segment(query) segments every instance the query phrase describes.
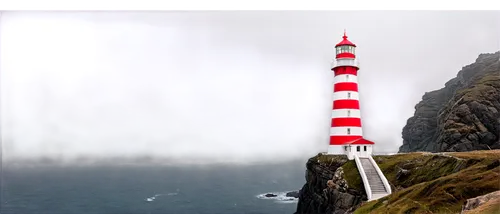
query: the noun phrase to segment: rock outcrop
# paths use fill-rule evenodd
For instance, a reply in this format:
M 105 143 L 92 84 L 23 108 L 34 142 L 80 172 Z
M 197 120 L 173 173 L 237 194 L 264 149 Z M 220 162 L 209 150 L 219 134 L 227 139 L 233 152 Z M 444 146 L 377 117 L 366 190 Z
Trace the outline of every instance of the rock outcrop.
M 299 202 L 297 206 L 296 214 L 323 214 L 321 213 L 337 214 L 349 212 L 353 210 L 360 205 L 362 201 L 367 199 L 365 192 L 357 188 L 349 187 L 349 182 L 346 181 L 343 167 L 348 161 L 347 157 L 343 156 L 328 156 L 319 154 L 319 155 L 308 160 L 306 173 L 306 183 L 299 192 Z M 351 173 L 353 170 L 352 166 L 349 169 Z
M 475 208 L 476 204 L 485 208 L 496 202 L 488 197 L 483 197 L 476 200 L 472 198 L 500 190 L 500 150 L 481 151 L 446 153 L 411 153 L 392 155 L 382 155 L 373 157 L 386 177 L 393 191 L 391 195 L 373 201 L 367 202 L 366 194 L 354 160 L 349 160 L 343 155 L 319 155 L 309 159 L 306 165 L 306 183 L 299 192 L 299 200 L 297 205 L 296 214 L 337 214 L 392 213 L 459 213 L 464 209 L 481 209 Z M 470 198 L 469 206 L 464 206 Z M 475 204 L 471 201 L 480 202 Z
M 481 54 L 474 63 L 466 66 L 459 72 L 457 76 L 446 83 L 444 88 L 424 94 L 422 100 L 415 107 L 415 113 L 413 117 L 409 118 L 402 132 L 403 143 L 398 152 L 428 151 L 433 152 L 447 152 L 495 149 L 500 149 L 500 51 L 493 54 Z
M 470 199 L 468 199 L 461 213 L 462 214 L 471 214 L 475 213 L 479 214 L 494 213 L 500 213 L 500 191 L 496 191 L 485 195 L 480 196 Z

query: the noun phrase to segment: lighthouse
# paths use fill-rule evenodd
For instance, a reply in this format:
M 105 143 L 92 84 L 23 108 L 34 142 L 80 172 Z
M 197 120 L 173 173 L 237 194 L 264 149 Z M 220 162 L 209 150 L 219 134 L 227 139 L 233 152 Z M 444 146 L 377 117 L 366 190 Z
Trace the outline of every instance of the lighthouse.
M 331 118 L 330 139 L 327 154 L 346 154 L 349 160 L 354 160 L 357 167 L 367 195 L 368 201 L 374 200 L 388 195 L 392 193 L 391 186 L 383 173 L 371 155 L 373 150 L 374 142 L 364 139 L 362 126 L 358 85 L 358 78 L 359 64 L 356 58 L 356 45 L 348 40 L 344 30 L 343 40 L 335 46 L 336 56 L 332 64 L 332 70 L 334 74 L 333 93 L 333 105 Z
M 361 117 L 360 104 L 358 86 L 358 78 L 359 64 L 355 54 L 356 45 L 349 40 L 344 30 L 343 40 L 335 46 L 336 57 L 333 62 L 331 70 L 334 72 L 333 97 L 333 106 L 331 118 L 330 141 L 328 148 L 328 154 L 346 154 L 350 160 L 354 159 L 354 155 L 361 157 L 366 157 L 371 156 L 374 143 L 363 138 L 363 133 Z

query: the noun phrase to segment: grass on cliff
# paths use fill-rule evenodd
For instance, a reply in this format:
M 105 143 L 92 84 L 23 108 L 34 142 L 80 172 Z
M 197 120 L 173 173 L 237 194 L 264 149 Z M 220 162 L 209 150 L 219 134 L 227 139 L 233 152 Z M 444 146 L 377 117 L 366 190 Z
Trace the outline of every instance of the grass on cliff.
M 462 206 L 467 199 L 486 194 L 495 191 L 500 190 L 500 150 L 493 150 L 491 151 L 483 151 L 456 153 L 443 153 L 439 154 L 421 153 L 416 153 L 400 154 L 392 156 L 378 156 L 374 158 L 382 170 L 393 187 L 393 194 L 375 201 L 371 201 L 363 205 L 355 211 L 356 214 L 367 213 L 460 213 Z M 407 169 L 410 172 L 397 178 L 399 168 Z
M 468 101 L 475 100 L 480 97 L 489 95 L 485 92 L 489 90 L 497 90 L 494 88 L 500 88 L 500 76 L 493 73 L 490 75 L 486 75 L 478 80 L 476 84 L 469 88 L 463 89 L 457 92 L 458 96 L 464 98 L 464 101 Z
M 344 179 L 346 180 L 349 187 L 364 192 L 364 186 L 362 182 L 361 177 L 357 168 L 356 164 L 354 160 L 348 160 L 346 155 L 318 155 L 312 158 L 313 161 L 317 161 L 322 164 L 325 165 L 329 165 L 332 163 L 340 163 L 340 164 L 343 169 L 344 173 Z
M 351 161 L 346 162 L 342 167 L 344 171 L 344 178 L 347 182 L 350 188 L 353 188 L 359 190 L 363 192 L 364 190 L 364 186 L 362 182 L 361 175 L 360 175 L 355 162 L 354 160 L 349 160 Z

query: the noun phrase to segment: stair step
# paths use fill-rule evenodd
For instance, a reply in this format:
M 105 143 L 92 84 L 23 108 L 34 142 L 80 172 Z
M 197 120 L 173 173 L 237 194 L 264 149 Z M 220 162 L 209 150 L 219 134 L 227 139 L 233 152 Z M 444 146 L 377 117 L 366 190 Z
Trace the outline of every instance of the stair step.
M 371 162 L 368 158 L 359 158 L 359 159 L 364 170 L 365 175 L 367 176 L 368 184 L 369 185 L 371 190 L 372 190 L 372 195 L 375 194 L 387 194 L 387 192 L 382 180 L 380 177 L 376 168 Z

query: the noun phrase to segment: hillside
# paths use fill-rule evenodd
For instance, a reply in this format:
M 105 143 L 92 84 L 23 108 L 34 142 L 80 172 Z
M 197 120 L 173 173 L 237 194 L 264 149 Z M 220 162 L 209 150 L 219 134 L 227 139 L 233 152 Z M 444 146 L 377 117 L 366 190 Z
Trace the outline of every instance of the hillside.
M 398 152 L 428 151 L 433 152 L 453 152 L 492 149 L 500 149 L 500 51 L 492 54 L 481 54 L 474 63 L 466 66 L 458 72 L 457 76 L 446 83 L 444 88 L 423 94 L 422 100 L 415 107 L 415 113 L 413 117 L 409 118 L 402 131 L 403 143 Z
M 296 214 L 335 213 L 355 213 L 359 214 L 366 213 L 460 213 L 466 200 L 500 190 L 500 150 L 483 151 L 452 153 L 410 153 L 385 156 L 374 156 L 374 158 L 392 186 L 393 194 L 375 201 L 366 203 L 366 194 L 354 161 L 348 159 L 343 155 L 318 155 L 309 159 L 307 163 L 306 183 L 300 191 Z M 496 203 L 493 199 L 490 203 Z

